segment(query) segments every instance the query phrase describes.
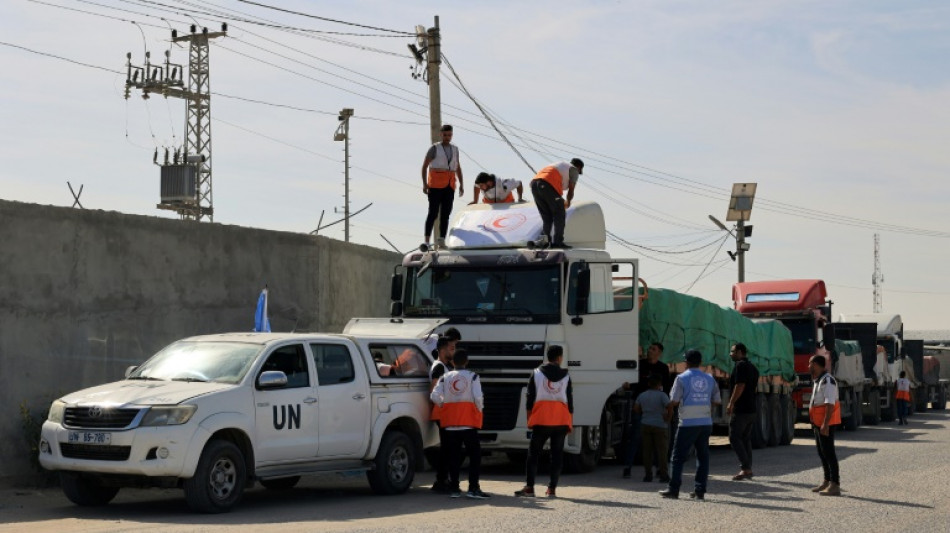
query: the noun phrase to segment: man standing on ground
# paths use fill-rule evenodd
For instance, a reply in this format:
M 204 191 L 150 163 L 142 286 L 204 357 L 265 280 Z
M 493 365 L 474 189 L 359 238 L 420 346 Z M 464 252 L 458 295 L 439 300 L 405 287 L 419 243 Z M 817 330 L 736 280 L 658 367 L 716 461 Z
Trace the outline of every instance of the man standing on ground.
M 432 146 L 427 152 L 422 168 L 423 191 L 428 197 L 428 212 L 425 224 L 425 244 L 429 244 L 435 221 L 439 217 L 439 240 L 444 239 L 446 234 L 453 205 L 457 177 L 459 197 L 464 191 L 462 170 L 459 163 L 459 148 L 451 143 L 453 132 L 452 125 L 443 125 L 441 129 L 442 142 Z
M 531 497 L 535 496 L 534 487 L 539 457 L 547 440 L 551 440 L 550 449 L 551 459 L 550 480 L 546 493 L 547 497 L 556 497 L 556 490 L 562 466 L 564 442 L 572 427 L 573 399 L 572 388 L 568 371 L 561 366 L 563 361 L 563 349 L 560 345 L 549 346 L 547 353 L 547 363 L 535 369 L 527 387 L 526 410 L 529 414 L 528 427 L 532 432 L 526 467 L 526 485 L 522 490 L 514 492 L 516 496 Z
M 639 363 L 640 382 L 636 385 L 633 399 L 635 401 L 642 392 L 649 389 L 647 383 L 652 376 L 658 378 L 661 384 L 661 390 L 668 395 L 670 383 L 670 373 L 668 365 L 661 361 L 664 347 L 661 342 L 654 342 L 648 347 L 646 359 L 641 359 Z M 631 422 L 628 428 L 628 440 L 625 455 L 625 465 L 622 474 L 623 478 L 629 478 L 635 457 L 639 449 L 641 441 L 641 417 L 640 413 L 632 412 L 631 417 Z M 658 465 L 668 463 L 668 455 L 665 450 L 661 455 L 655 458 Z M 628 391 L 631 387 L 630 383 L 623 383 L 623 389 Z M 659 478 L 664 482 L 669 481 L 665 474 Z M 642 347 L 639 352 L 642 358 Z
M 445 374 L 439 381 L 430 395 L 430 399 L 442 408 L 441 423 L 445 430 L 445 440 L 442 444 L 449 467 L 449 484 L 452 499 L 461 497 L 459 481 L 461 464 L 464 459 L 462 452 L 463 445 L 469 461 L 467 497 L 475 499 L 486 499 L 491 496 L 481 491 L 479 483 L 481 453 L 477 430 L 482 427 L 484 403 L 484 398 L 477 374 L 466 369 L 468 357 L 464 349 L 458 349 L 452 358 L 456 369 Z
M 434 401 L 430 413 L 430 420 L 436 423 L 439 428 L 440 446 L 427 456 L 433 458 L 432 462 L 436 472 L 436 478 L 431 490 L 435 492 L 448 493 L 450 489 L 448 481 L 448 464 L 446 459 L 445 448 L 446 436 L 445 427 L 441 422 L 441 406 Z M 436 351 L 436 359 L 429 371 L 430 385 L 430 395 L 436 387 L 442 377 L 452 369 L 456 343 L 448 335 L 438 336 Z
M 699 369 L 702 359 L 701 352 L 691 349 L 684 354 L 688 369 L 676 377 L 672 389 L 670 407 L 679 407 L 679 424 L 676 431 L 671 462 L 671 477 L 668 488 L 660 492 L 661 497 L 678 499 L 682 478 L 683 465 L 691 448 L 695 447 L 698 465 L 695 477 L 694 491 L 689 494 L 691 498 L 704 499 L 709 470 L 709 438 L 712 432 L 711 406 L 721 404 L 719 389 L 713 377 Z
M 740 462 L 740 472 L 731 479 L 737 480 L 752 479 L 752 436 L 756 414 L 756 396 L 759 373 L 757 369 L 747 358 L 747 347 L 742 343 L 737 343 L 730 349 L 730 356 L 735 363 L 730 379 L 731 394 L 727 408 L 727 414 L 732 416 L 729 425 L 729 437 L 730 443 Z
M 822 484 L 812 489 L 813 492 L 828 496 L 841 496 L 838 459 L 836 455 L 834 439 L 834 430 L 833 426 L 841 423 L 837 386 L 836 381 L 826 369 L 826 360 L 824 356 L 816 355 L 809 359 L 809 368 L 814 384 L 809 407 L 809 415 L 819 456 L 822 463 L 824 479 Z
M 583 171 L 584 164 L 579 158 L 573 158 L 570 163 L 561 162 L 550 165 L 544 168 L 532 179 L 531 190 L 542 221 L 542 239 L 546 239 L 554 247 L 565 248 L 564 233 L 566 213 L 566 209 L 570 207 L 578 177 Z M 566 190 L 566 199 L 563 197 Z

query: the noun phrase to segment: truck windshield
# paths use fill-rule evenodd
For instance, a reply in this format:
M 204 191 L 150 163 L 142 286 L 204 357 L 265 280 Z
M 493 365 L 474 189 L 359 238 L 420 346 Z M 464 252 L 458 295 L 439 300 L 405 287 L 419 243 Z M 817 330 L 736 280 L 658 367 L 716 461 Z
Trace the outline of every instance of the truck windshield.
M 541 265 L 534 267 L 505 268 L 463 267 L 447 267 L 433 266 L 417 277 L 418 268 L 408 268 L 407 276 L 405 317 L 427 317 L 432 316 L 447 317 L 460 322 L 503 322 L 558 323 L 560 304 L 560 265 Z
M 241 381 L 262 349 L 261 345 L 240 343 L 180 341 L 168 346 L 156 354 L 132 372 L 127 379 L 134 380 L 167 380 L 209 382 L 235 384 Z
M 817 333 L 815 320 L 808 318 L 801 318 L 797 319 L 783 319 L 782 323 L 790 330 L 793 342 L 793 346 L 794 354 L 805 355 L 809 355 L 814 354 L 817 348 Z

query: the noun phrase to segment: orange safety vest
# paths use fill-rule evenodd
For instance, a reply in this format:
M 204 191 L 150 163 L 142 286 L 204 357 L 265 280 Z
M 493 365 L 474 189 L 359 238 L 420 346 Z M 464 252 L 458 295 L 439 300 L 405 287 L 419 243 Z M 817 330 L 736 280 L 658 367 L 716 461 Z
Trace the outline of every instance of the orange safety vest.
M 433 403 L 433 404 L 430 410 L 430 420 L 434 422 L 439 423 L 440 421 L 442 409 L 439 405 Z M 437 366 L 437 365 L 442 365 L 446 372 L 448 372 L 448 368 L 442 362 L 437 359 L 433 364 L 429 373 L 430 383 L 433 378 L 433 374 Z
M 565 189 L 569 187 L 570 179 L 569 180 L 571 164 L 566 162 L 561 162 L 542 168 L 533 179 L 542 179 L 551 185 L 555 190 L 559 196 L 563 195 Z
M 809 416 L 812 424 L 820 427 L 824 422 L 827 409 L 829 404 L 824 403 L 816 404 L 812 403 L 809 407 Z M 829 423 L 832 426 L 841 424 L 840 403 L 836 398 L 832 408 L 832 414 Z M 812 401 L 813 403 L 815 392 L 825 383 L 826 378 L 820 378 L 812 392 L 813 394 Z M 826 376 L 831 377 L 827 373 Z
M 472 372 L 464 369 L 449 372 L 440 379 L 443 391 L 443 405 L 441 415 L 441 424 L 443 428 L 458 427 L 468 427 L 481 429 L 483 421 L 483 415 L 476 404 L 473 389 L 478 376 Z
M 566 376 L 558 382 L 549 381 L 540 368 L 535 368 L 533 377 L 536 395 L 534 404 L 528 418 L 528 427 L 541 426 L 566 426 L 570 429 L 573 425 L 572 416 L 568 406 L 567 391 L 571 376 Z
M 441 188 L 450 187 L 454 190 L 456 187 L 456 172 L 458 168 L 458 148 L 450 144 L 451 160 L 447 155 L 443 146 L 439 143 L 435 145 L 435 157 L 430 163 L 428 171 L 427 183 L 430 188 Z
M 910 392 L 908 391 L 902 390 L 898 390 L 896 394 L 896 400 L 899 400 L 910 401 Z
M 896 383 L 896 387 L 897 389 L 895 399 L 898 400 L 910 401 L 911 400 L 909 388 L 910 388 L 910 382 L 905 378 L 899 378 Z

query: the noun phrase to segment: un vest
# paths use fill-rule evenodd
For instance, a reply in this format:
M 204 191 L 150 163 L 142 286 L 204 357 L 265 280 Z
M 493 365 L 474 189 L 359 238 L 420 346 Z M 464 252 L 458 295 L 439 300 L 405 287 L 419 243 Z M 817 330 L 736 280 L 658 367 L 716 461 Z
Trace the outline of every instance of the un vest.
M 473 392 L 473 385 L 478 376 L 472 372 L 464 369 L 449 372 L 442 377 L 443 397 L 443 403 L 441 415 L 441 424 L 442 428 L 463 427 L 482 428 L 483 413 L 478 409 Z
M 677 377 L 683 387 L 683 397 L 679 407 L 680 426 L 697 426 L 712 425 L 711 406 L 714 390 L 717 385 L 713 377 L 697 369 L 689 369 Z
M 533 179 L 541 179 L 549 183 L 559 195 L 563 195 L 564 190 L 569 188 L 570 180 L 570 173 L 571 165 L 567 162 L 560 162 L 541 169 Z
M 454 145 L 450 144 L 451 161 L 447 155 L 442 143 L 434 144 L 435 148 L 435 158 L 429 163 L 428 178 L 427 182 L 430 188 L 441 188 L 450 187 L 455 189 L 456 185 L 456 172 L 458 168 L 458 159 L 459 149 Z
M 556 383 L 549 380 L 538 367 L 534 372 L 533 377 L 536 395 L 534 404 L 528 418 L 527 424 L 530 429 L 536 426 L 563 426 L 572 427 L 572 416 L 568 406 L 567 389 L 570 382 L 570 376 L 566 376 Z
M 430 420 L 436 422 L 440 422 L 442 408 L 434 403 L 430 411 Z M 429 378 L 431 383 L 435 371 L 438 366 L 442 366 L 445 370 L 443 376 L 448 372 L 448 368 L 440 360 L 436 359 L 436 361 L 432 365 L 429 372 Z
M 830 374 L 826 373 L 817 381 L 812 392 L 812 396 L 809 407 L 809 417 L 812 424 L 819 427 L 823 424 L 829 405 L 825 403 L 815 404 L 815 399 L 821 393 L 821 397 L 824 398 L 824 388 L 832 378 Z M 832 410 L 832 414 L 828 425 L 837 425 L 841 424 L 840 407 L 840 403 L 836 397 Z

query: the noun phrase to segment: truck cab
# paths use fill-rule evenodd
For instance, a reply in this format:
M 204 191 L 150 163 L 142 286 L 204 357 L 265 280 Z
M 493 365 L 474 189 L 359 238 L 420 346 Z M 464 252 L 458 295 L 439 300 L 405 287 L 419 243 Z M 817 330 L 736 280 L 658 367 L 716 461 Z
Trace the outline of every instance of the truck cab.
M 606 233 L 603 214 L 598 204 L 581 201 L 567 210 L 565 238 L 568 249 L 542 249 L 531 246 L 541 232 L 541 220 L 534 203 L 474 204 L 456 214 L 442 248 L 408 253 L 394 275 L 392 315 L 400 319 L 439 318 L 461 331 L 463 347 L 469 352 L 469 367 L 481 376 L 485 397 L 484 424 L 480 434 L 484 449 L 517 453 L 527 450 L 529 438 L 525 408 L 525 389 L 532 370 L 542 364 L 547 346 L 562 345 L 574 388 L 574 429 L 565 446 L 569 466 L 579 470 L 590 470 L 609 446 L 619 444 L 626 407 L 614 393 L 623 382 L 637 382 L 638 301 L 636 295 L 638 272 L 637 259 L 613 259 L 605 250 Z

